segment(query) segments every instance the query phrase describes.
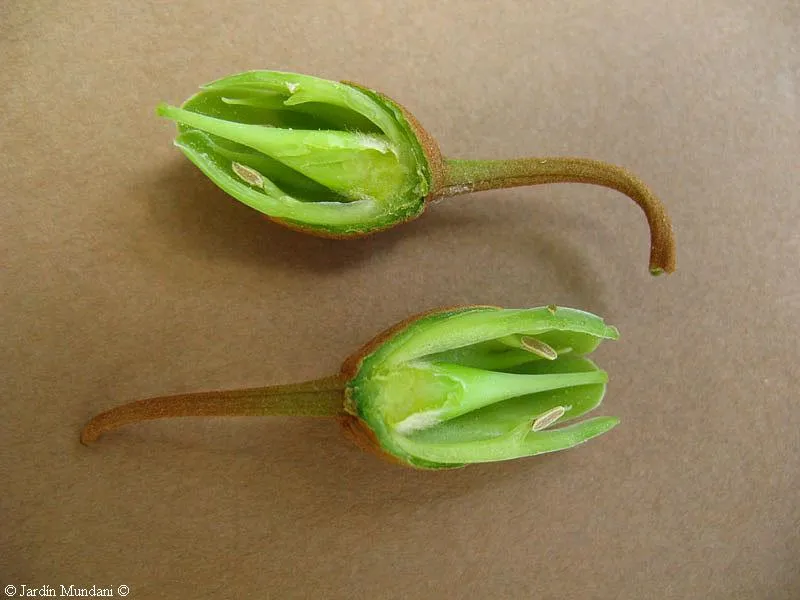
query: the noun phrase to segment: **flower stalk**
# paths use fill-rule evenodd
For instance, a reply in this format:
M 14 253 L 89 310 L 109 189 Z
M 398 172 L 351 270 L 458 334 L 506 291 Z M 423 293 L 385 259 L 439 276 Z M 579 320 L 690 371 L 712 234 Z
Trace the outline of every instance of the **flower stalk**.
M 297 384 L 161 396 L 137 401 L 117 407 L 96 416 L 85 426 L 81 434 L 81 443 L 88 444 L 94 442 L 105 433 L 126 425 L 152 420 L 182 417 L 290 416 L 335 417 L 342 413 L 344 382 L 338 375 Z
M 676 264 L 675 248 L 671 222 L 662 203 L 640 179 L 624 168 L 597 160 L 572 157 L 543 157 L 506 160 L 446 160 L 443 187 L 438 193 L 444 197 L 487 190 L 556 183 L 579 183 L 603 186 L 625 194 L 639 206 L 645 215 L 650 231 L 651 242 L 649 266 L 652 275 L 675 272 Z

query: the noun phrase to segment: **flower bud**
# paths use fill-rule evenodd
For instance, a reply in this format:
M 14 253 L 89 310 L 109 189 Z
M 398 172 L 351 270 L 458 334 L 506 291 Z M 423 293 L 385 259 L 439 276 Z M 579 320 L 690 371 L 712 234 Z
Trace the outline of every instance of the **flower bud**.
M 297 229 L 328 237 L 353 237 L 389 227 L 420 214 L 431 187 L 431 171 L 418 138 L 399 106 L 378 94 L 347 84 L 299 74 L 268 71 L 255 71 L 228 77 L 203 86 L 202 91 L 185 102 L 181 108 L 160 105 L 157 113 L 178 123 L 177 147 L 226 193 L 273 219 Z
M 179 108 L 161 104 L 156 113 L 178 123 L 177 147 L 223 191 L 273 220 L 294 229 L 323 237 L 346 238 L 370 234 L 418 217 L 431 200 L 491 189 L 562 182 L 587 183 L 612 188 L 632 198 L 644 212 L 651 232 L 650 273 L 658 274 L 675 270 L 675 249 L 670 220 L 662 205 L 642 181 L 623 168 L 591 159 L 568 157 L 527 158 L 504 160 L 463 160 L 443 158 L 436 141 L 405 108 L 380 93 L 355 84 L 284 72 L 252 71 L 226 77 L 205 85 Z
M 84 444 L 119 426 L 146 420 L 186 416 L 259 416 L 280 415 L 336 417 L 347 435 L 363 448 L 397 463 L 417 468 L 448 469 L 475 463 L 509 460 L 572 448 L 613 428 L 619 421 L 613 417 L 597 417 L 570 424 L 602 403 L 608 375 L 586 357 L 605 339 L 617 339 L 618 331 L 593 314 L 567 308 L 503 309 L 492 307 L 472 306 L 440 310 L 409 319 L 382 333 L 345 361 L 339 375 L 292 385 L 169 396 L 132 402 L 98 415 L 87 424 L 81 437 Z
M 342 371 L 346 381 L 344 426 L 361 445 L 400 462 L 423 468 L 449 468 L 473 463 L 508 460 L 571 448 L 611 429 L 619 421 L 612 417 L 599 417 L 556 428 L 551 426 L 570 422 L 599 406 L 606 390 L 607 374 L 586 357 L 605 339 L 618 339 L 617 329 L 605 325 L 600 318 L 586 312 L 553 306 L 526 310 L 499 309 L 492 307 L 468 307 L 431 313 L 402 324 L 380 336 L 346 362 Z

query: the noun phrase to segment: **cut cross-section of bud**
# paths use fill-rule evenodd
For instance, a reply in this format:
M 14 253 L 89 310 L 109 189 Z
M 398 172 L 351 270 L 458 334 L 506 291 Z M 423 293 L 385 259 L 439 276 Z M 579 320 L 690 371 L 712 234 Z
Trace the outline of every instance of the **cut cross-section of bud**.
M 98 415 L 83 429 L 82 440 L 87 443 L 118 426 L 153 419 L 190 416 L 285 415 L 338 417 L 346 433 L 362 446 L 396 462 L 419 468 L 446 469 L 473 463 L 507 460 L 571 448 L 611 429 L 619 421 L 613 417 L 598 417 L 561 426 L 590 412 L 600 404 L 606 390 L 607 374 L 582 355 L 592 351 L 603 339 L 616 339 L 619 333 L 595 315 L 569 308 L 503 309 L 492 307 L 465 307 L 436 311 L 409 319 L 383 333 L 345 361 L 339 375 L 293 385 L 161 397 L 130 403 Z M 566 356 L 545 349 L 569 347 L 578 350 Z M 522 349 L 527 344 L 538 351 Z
M 555 424 L 575 419 L 599 405 L 606 390 L 607 374 L 581 355 L 591 351 L 604 339 L 617 339 L 618 332 L 590 313 L 565 308 L 516 310 L 475 307 L 424 316 L 386 338 L 378 348 L 350 363 L 343 373 L 349 377 L 345 407 L 368 430 L 387 454 L 419 467 L 436 468 L 522 457 L 577 445 L 613 427 L 618 421 L 611 417 L 590 420 L 560 429 L 548 429 Z M 572 347 L 587 351 L 560 357 L 552 348 Z
M 444 158 L 435 140 L 410 112 L 385 95 L 358 85 L 287 72 L 251 71 L 223 78 L 204 86 L 179 107 L 161 104 L 156 113 L 178 124 L 177 147 L 218 186 L 233 197 L 286 226 L 318 236 L 344 238 L 369 235 L 421 216 L 430 201 L 484 190 L 564 182 L 593 184 L 611 188 L 628 196 L 643 210 L 651 233 L 650 270 L 654 275 L 675 270 L 675 250 L 670 221 L 660 201 L 639 179 L 623 168 L 591 159 L 571 157 L 528 158 L 504 160 L 464 160 Z M 252 173 L 258 173 L 265 183 L 257 186 Z
M 266 215 L 323 235 L 346 236 L 367 233 L 420 213 L 430 188 L 431 174 L 423 151 L 399 107 L 373 93 L 349 85 L 297 74 L 267 71 L 256 71 L 225 78 L 207 85 L 179 108 L 161 104 L 157 113 L 178 123 L 179 134 L 175 142 L 188 158 L 225 191 Z M 255 173 L 265 182 L 256 186 Z M 242 187 L 240 179 L 251 185 Z

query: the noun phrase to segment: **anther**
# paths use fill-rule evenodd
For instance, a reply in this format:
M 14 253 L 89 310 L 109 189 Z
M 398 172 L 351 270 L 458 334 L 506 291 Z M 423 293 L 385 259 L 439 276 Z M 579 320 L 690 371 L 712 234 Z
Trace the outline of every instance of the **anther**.
M 259 172 L 247 166 L 237 162 L 232 162 L 232 169 L 242 180 L 251 185 L 258 187 L 263 188 L 264 184 L 264 178 Z
M 547 428 L 554 423 L 564 415 L 566 411 L 565 406 L 557 406 L 546 412 L 535 419 L 532 425 L 531 429 L 533 432 L 537 432 Z
M 558 353 L 550 346 L 544 342 L 532 336 L 522 336 L 520 341 L 522 348 L 543 358 L 549 360 L 554 360 L 558 358 Z

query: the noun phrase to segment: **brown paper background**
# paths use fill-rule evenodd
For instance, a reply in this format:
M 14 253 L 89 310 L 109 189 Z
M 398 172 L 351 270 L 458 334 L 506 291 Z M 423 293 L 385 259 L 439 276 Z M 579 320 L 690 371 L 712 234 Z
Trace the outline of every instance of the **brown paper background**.
M 791 1 L 429 1 L 119 2 L 4 1 L 0 9 L 2 319 L 0 584 L 130 586 L 130 598 L 709 598 L 787 599 L 800 597 L 800 413 L 798 407 L 799 219 L 798 5 Z M 290 418 L 181 420 L 131 426 L 86 449 L 77 442 L 81 425 L 95 413 L 127 400 L 163 393 L 297 381 L 330 374 L 346 355 L 381 329 L 415 312 L 463 302 L 521 307 L 556 303 L 597 312 L 622 330 L 621 341 L 604 345 L 596 357 L 612 378 L 601 413 L 619 415 L 623 423 L 611 433 L 570 452 L 443 473 L 415 472 L 384 463 L 348 445 L 332 422 Z M 592 186 L 564 185 L 481 193 L 442 202 L 418 221 L 363 241 L 319 240 L 280 228 L 216 190 L 171 144 L 174 128 L 153 115 L 157 101 L 181 102 L 203 82 L 252 68 L 287 70 L 361 82 L 407 105 L 453 157 L 471 158 L 558 154 L 590 156 L 628 166 L 652 186 L 670 208 L 679 246 L 677 274 L 653 280 L 646 272 L 648 234 L 640 211 L 620 194 Z

